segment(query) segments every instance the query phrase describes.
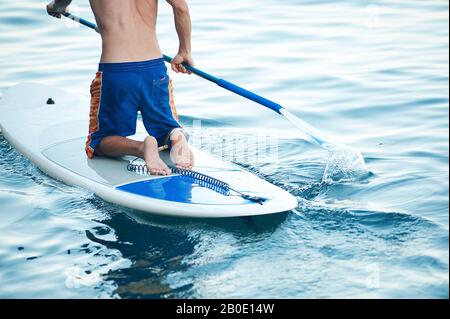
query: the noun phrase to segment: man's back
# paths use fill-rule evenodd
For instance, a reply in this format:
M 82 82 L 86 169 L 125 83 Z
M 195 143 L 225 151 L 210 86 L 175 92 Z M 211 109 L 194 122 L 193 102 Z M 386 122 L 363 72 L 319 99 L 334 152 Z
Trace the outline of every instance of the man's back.
M 151 59 L 161 57 L 161 51 L 155 34 L 158 0 L 90 0 L 91 7 L 93 11 L 102 36 L 102 53 L 101 62 L 115 62 L 142 61 Z

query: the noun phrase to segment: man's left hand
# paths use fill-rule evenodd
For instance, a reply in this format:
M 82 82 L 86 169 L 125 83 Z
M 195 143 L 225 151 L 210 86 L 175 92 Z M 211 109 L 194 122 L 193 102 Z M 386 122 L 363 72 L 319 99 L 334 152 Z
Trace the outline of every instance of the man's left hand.
M 52 16 L 57 18 L 61 18 L 61 14 L 66 12 L 67 11 L 67 7 L 70 2 L 71 1 L 66 1 L 61 4 L 56 2 L 57 1 L 51 1 L 47 6 L 47 13 Z

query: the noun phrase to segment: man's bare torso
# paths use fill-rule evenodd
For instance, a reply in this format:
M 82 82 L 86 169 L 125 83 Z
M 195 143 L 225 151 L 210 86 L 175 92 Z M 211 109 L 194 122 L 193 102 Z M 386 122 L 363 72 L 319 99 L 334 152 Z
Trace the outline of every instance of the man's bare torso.
M 156 35 L 156 27 L 158 0 L 90 0 L 91 7 L 93 11 L 102 36 L 102 51 L 101 62 L 124 62 L 143 61 L 161 57 L 161 52 Z

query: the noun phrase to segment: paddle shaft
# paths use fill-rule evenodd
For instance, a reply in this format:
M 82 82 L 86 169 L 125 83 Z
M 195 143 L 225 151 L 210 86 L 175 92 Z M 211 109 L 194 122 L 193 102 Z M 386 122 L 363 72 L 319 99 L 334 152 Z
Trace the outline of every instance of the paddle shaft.
M 252 92 L 243 88 L 223 79 L 218 78 L 187 64 L 182 64 L 185 68 L 194 74 L 202 78 L 214 83 L 223 88 L 234 93 L 253 101 L 274 111 L 281 115 L 280 110 L 284 108 L 281 105 Z M 99 33 L 99 29 L 95 24 L 90 22 L 86 20 L 73 15 L 73 14 L 67 12 L 62 14 L 68 18 L 92 29 Z M 163 55 L 164 60 L 168 63 L 171 63 L 173 59 L 167 55 Z
M 72 20 L 90 28 L 95 30 L 97 33 L 101 33 L 100 32 L 97 26 L 93 23 L 82 18 L 76 16 L 70 13 L 66 12 L 64 13 L 62 13 L 62 15 Z

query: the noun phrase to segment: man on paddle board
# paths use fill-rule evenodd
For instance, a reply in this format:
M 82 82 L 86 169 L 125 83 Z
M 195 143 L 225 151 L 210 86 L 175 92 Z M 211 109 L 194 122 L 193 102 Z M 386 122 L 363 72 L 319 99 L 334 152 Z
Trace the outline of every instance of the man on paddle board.
M 189 169 L 193 167 L 193 155 L 188 145 L 187 136 L 179 122 L 174 103 L 172 83 L 163 60 L 156 33 L 156 27 L 158 0 L 89 0 L 102 38 L 102 53 L 98 70 L 90 88 L 91 98 L 89 132 L 86 144 L 86 153 L 88 157 L 101 156 L 117 157 L 131 155 L 143 158 L 150 173 L 157 175 L 168 175 L 172 172 L 159 156 L 158 147 L 167 145 L 171 148 L 170 156 L 175 165 L 180 168 Z M 189 10 L 185 0 L 166 0 L 173 8 L 176 29 L 179 40 L 179 50 L 171 65 L 172 70 L 178 73 L 190 73 L 182 64 L 194 65 L 191 53 L 191 24 Z M 59 19 L 73 0 L 56 0 L 47 5 L 47 11 L 51 15 Z M 137 111 L 141 112 L 144 125 L 149 135 L 144 141 L 133 140 L 127 137 L 136 134 Z

